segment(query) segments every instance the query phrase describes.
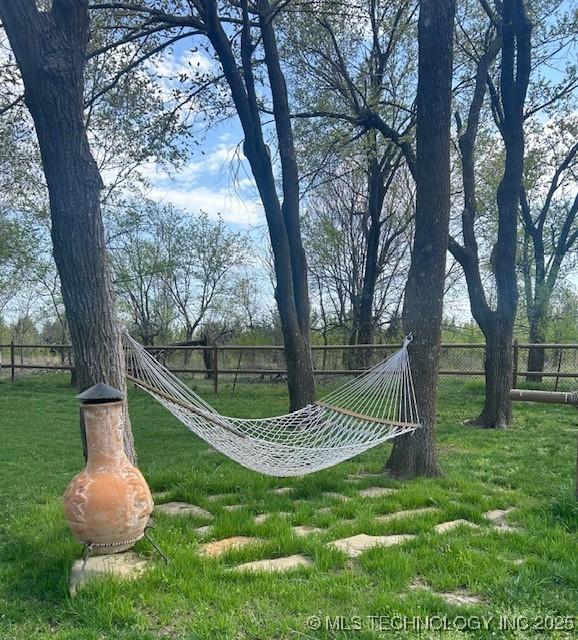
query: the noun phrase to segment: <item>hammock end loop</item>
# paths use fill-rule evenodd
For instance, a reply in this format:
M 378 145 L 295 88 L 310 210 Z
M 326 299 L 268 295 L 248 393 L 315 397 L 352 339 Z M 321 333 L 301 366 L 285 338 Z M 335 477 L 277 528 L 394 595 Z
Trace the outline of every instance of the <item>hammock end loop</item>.
M 403 348 L 406 348 L 413 340 L 414 339 L 413 332 L 409 332 L 404 339 Z

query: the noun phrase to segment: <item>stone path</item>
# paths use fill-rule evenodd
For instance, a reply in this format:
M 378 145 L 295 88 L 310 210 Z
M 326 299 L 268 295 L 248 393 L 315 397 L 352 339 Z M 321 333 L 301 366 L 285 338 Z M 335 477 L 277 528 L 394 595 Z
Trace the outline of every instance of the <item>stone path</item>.
M 238 565 L 233 568 L 234 571 L 251 572 L 284 572 L 300 568 L 313 566 L 313 562 L 305 556 L 298 554 L 290 556 L 272 559 L 259 560 Z
M 169 502 L 164 504 L 158 505 L 154 509 L 156 513 L 161 513 L 172 516 L 193 516 L 206 519 L 212 519 L 213 515 L 208 511 L 196 505 L 182 502 Z
M 362 533 L 329 542 L 325 545 L 343 551 L 349 558 L 356 558 L 369 549 L 403 544 L 415 538 L 413 534 L 385 535 L 370 535 Z M 312 565 L 312 560 L 300 554 L 285 557 L 248 562 L 232 568 L 236 571 L 267 572 L 279 572 Z M 229 551 L 260 544 L 264 539 L 245 536 L 234 536 L 221 540 L 213 541 L 200 545 L 199 552 L 206 557 L 216 558 Z M 196 505 L 180 502 L 170 502 L 156 507 L 155 511 L 172 515 L 191 515 L 208 519 L 214 518 L 210 512 Z M 424 588 L 452 604 L 479 604 L 483 601 L 479 597 L 461 590 L 450 592 L 435 592 L 427 585 L 416 580 L 409 588 L 413 589 Z M 375 522 L 384 523 L 405 518 L 418 517 L 440 510 L 433 506 L 402 510 L 375 516 Z M 486 512 L 484 516 L 493 529 L 501 531 L 515 531 L 519 530 L 507 524 L 506 518 L 513 508 L 497 509 Z M 478 525 L 463 518 L 437 524 L 433 528 L 436 533 L 443 534 L 460 527 L 480 528 Z M 391 495 L 398 490 L 390 487 L 371 486 L 357 491 L 360 497 L 372 499 Z M 303 537 L 323 533 L 325 529 L 305 524 L 290 527 L 295 536 Z M 261 524 L 276 516 L 289 519 L 293 514 L 289 512 L 262 513 L 254 517 L 254 524 Z M 322 494 L 324 498 L 344 502 L 352 499 L 348 496 L 340 493 L 327 491 Z M 207 497 L 211 501 L 238 499 L 238 494 L 220 494 Z M 288 495 L 295 490 L 291 487 L 276 487 L 270 491 L 277 495 Z M 245 508 L 245 504 L 230 504 L 221 506 L 223 510 L 232 511 Z M 357 474 L 347 478 L 356 480 L 370 477 L 385 477 L 381 474 Z M 211 530 L 210 525 L 194 529 L 199 536 L 207 535 Z M 332 507 L 319 508 L 316 513 L 321 514 L 331 513 Z M 145 566 L 146 562 L 140 559 L 135 564 L 136 570 Z M 125 568 L 119 568 L 119 572 L 124 572 Z M 128 574 L 131 568 L 126 568 Z
M 354 536 L 337 540 L 327 543 L 327 546 L 330 546 L 346 553 L 349 557 L 354 558 L 362 554 L 365 550 L 380 546 L 385 547 L 404 543 L 416 537 L 408 534 L 401 535 L 379 536 L 373 536 L 365 534 L 359 534 Z
M 139 576 L 149 565 L 148 561 L 133 551 L 128 551 L 122 553 L 106 555 L 93 556 L 88 559 L 83 571 L 84 560 L 80 559 L 75 561 L 72 567 L 70 578 L 70 593 L 73 597 L 89 580 L 106 575 L 111 575 L 125 579 L 133 579 Z

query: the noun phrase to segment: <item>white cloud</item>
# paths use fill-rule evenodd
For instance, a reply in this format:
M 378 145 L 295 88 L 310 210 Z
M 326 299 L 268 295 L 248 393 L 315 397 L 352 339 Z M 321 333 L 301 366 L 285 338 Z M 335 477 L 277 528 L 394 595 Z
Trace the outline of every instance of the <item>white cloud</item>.
M 169 81 L 173 80 L 178 81 L 179 76 L 185 76 L 192 79 L 200 73 L 205 74 L 215 69 L 215 63 L 207 56 L 197 51 L 186 50 L 179 54 L 165 55 L 150 60 L 148 67 L 150 71 L 159 77 Z
M 202 158 L 191 160 L 176 172 L 169 172 L 156 163 L 150 163 L 144 167 L 143 172 L 151 187 L 147 195 L 153 200 L 172 204 L 176 207 L 195 212 L 202 210 L 214 218 L 220 213 L 224 220 L 235 224 L 254 225 L 262 221 L 262 207 L 257 195 L 254 181 L 245 162 L 245 158 L 237 145 L 228 144 L 221 140 Z
M 261 221 L 261 206 L 257 202 L 239 198 L 232 189 L 211 189 L 205 186 L 193 186 L 188 188 L 181 184 L 172 186 L 153 186 L 147 195 L 153 200 L 172 204 L 176 207 L 195 212 L 202 210 L 212 217 L 216 217 L 219 213 L 225 221 L 236 224 L 253 225 Z

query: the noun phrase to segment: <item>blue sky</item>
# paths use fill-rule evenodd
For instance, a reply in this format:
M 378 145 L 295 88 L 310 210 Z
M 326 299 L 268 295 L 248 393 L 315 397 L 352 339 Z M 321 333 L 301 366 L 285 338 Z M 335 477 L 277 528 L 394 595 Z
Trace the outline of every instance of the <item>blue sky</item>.
M 212 217 L 219 215 L 234 229 L 249 231 L 260 251 L 267 246 L 267 233 L 263 211 L 248 164 L 240 149 L 243 138 L 243 133 L 236 115 L 214 126 L 208 131 L 199 131 L 196 137 L 196 144 L 189 144 L 190 155 L 183 166 L 176 170 L 168 171 L 154 164 L 148 165 L 144 170 L 150 184 L 149 197 L 156 201 L 168 203 L 194 214 L 201 210 L 205 211 Z M 154 63 L 154 72 L 167 89 L 167 96 L 170 100 L 170 89 L 179 83 L 174 79 L 183 73 L 193 76 L 196 69 L 208 71 L 219 70 L 216 63 L 203 53 L 190 50 L 192 42 L 188 39 L 178 44 L 171 56 L 165 55 Z M 446 299 L 446 310 L 461 320 L 471 319 L 467 297 L 463 291 Z M 256 276 L 265 282 L 266 275 L 262 269 L 257 268 Z M 558 72 L 551 68 L 545 71 L 550 80 Z M 569 53 L 566 49 L 564 58 L 555 61 L 563 67 Z M 573 7 L 564 0 L 562 7 Z
M 153 162 L 145 167 L 144 173 L 150 184 L 149 197 L 156 201 L 170 203 L 179 208 L 195 213 L 202 210 L 215 218 L 219 213 L 225 221 L 238 229 L 253 229 L 263 224 L 264 220 L 262 208 L 248 164 L 242 153 L 243 132 L 236 115 L 211 127 L 208 131 L 200 129 L 192 132 L 196 142 L 189 145 L 189 156 L 182 167 L 168 171 Z M 216 63 L 202 53 L 190 51 L 188 41 L 176 48 L 170 56 L 165 55 L 153 63 L 154 73 L 166 91 L 167 100 L 172 101 L 171 88 L 180 85 L 176 78 L 184 73 L 192 77 L 197 69 L 209 71 L 215 70 Z

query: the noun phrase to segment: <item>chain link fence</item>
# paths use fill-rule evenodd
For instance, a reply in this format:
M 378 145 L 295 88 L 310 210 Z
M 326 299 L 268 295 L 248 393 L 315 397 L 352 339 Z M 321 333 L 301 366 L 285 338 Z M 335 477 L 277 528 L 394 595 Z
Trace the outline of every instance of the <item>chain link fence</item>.
M 286 364 L 283 346 L 242 345 L 180 346 L 169 345 L 148 347 L 152 355 L 198 391 L 231 392 L 242 386 L 257 389 L 264 386 L 277 387 L 282 391 L 286 381 Z M 578 344 L 547 344 L 539 345 L 516 343 L 513 350 L 514 364 L 514 387 L 564 391 L 573 390 L 578 386 Z M 324 389 L 333 387 L 360 373 L 397 350 L 400 345 L 329 345 L 311 347 L 318 386 Z M 0 345 L 0 379 L 11 380 L 24 375 L 74 371 L 71 345 L 37 345 L 12 343 Z M 449 392 L 453 389 L 468 397 L 484 397 L 484 344 L 449 343 L 442 345 L 440 365 L 440 390 Z M 538 362 L 541 372 L 529 371 Z

